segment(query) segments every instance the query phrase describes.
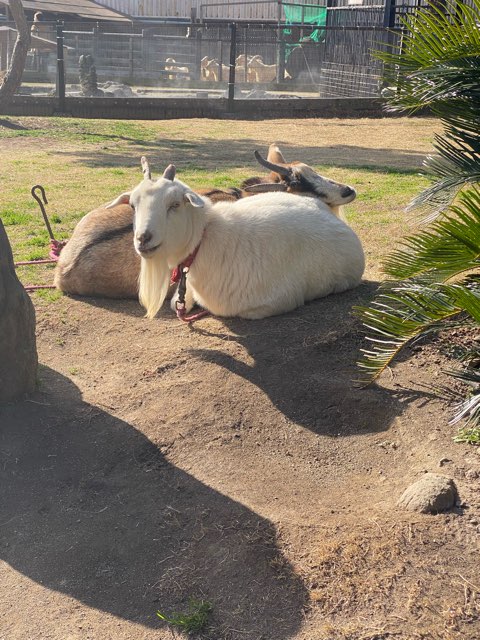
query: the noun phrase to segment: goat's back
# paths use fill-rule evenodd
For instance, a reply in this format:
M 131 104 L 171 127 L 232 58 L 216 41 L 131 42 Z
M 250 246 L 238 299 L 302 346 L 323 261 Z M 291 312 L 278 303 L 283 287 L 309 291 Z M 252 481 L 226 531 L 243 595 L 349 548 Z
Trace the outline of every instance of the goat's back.
M 307 301 L 352 288 L 360 283 L 365 264 L 362 246 L 357 236 L 349 226 L 334 216 L 323 202 L 310 198 L 281 193 L 261 195 L 231 203 L 218 203 L 212 207 L 204 238 L 195 262 L 191 269 L 191 285 L 198 293 L 196 300 L 214 313 L 221 315 L 237 315 L 254 318 L 263 317 L 291 310 Z
M 102 296 L 116 298 L 134 298 L 138 296 L 138 277 L 140 269 L 140 259 L 133 248 L 133 209 L 128 205 L 119 205 L 111 209 L 99 208 L 90 212 L 79 221 L 69 241 L 62 251 L 55 271 L 54 282 L 59 289 L 67 293 L 81 295 Z

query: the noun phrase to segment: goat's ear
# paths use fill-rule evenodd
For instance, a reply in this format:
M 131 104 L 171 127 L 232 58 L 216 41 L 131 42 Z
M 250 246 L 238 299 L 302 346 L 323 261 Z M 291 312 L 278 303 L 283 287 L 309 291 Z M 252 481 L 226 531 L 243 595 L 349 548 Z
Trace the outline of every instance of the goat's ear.
M 192 191 L 189 191 L 184 194 L 185 201 L 187 201 L 193 206 L 197 208 L 202 208 L 205 206 L 205 202 L 199 195 Z
M 270 145 L 267 157 L 268 161 L 275 164 L 287 164 L 285 159 L 278 146 L 275 143 Z
M 244 191 L 255 194 L 257 193 L 276 192 L 282 192 L 286 191 L 288 187 L 285 183 L 260 183 L 244 187 Z
M 105 206 L 106 210 L 112 208 L 121 204 L 129 204 L 131 192 L 125 192 L 119 196 L 114 200 Z

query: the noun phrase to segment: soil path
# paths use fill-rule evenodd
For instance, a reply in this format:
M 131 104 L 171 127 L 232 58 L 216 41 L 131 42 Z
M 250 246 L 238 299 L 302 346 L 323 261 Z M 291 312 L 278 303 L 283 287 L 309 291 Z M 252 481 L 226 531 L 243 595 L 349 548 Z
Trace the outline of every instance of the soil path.
M 392 388 L 356 389 L 351 382 L 361 335 L 348 310 L 371 296 L 375 287 L 367 282 L 355 291 L 315 302 L 285 316 L 254 322 L 208 318 L 189 328 L 179 323 L 167 309 L 153 322 L 146 321 L 137 303 L 71 300 L 63 317 L 48 315 L 39 319 L 41 389 L 31 401 L 1 410 L 2 500 L 0 536 L 3 561 L 0 639 L 141 639 L 172 637 L 155 617 L 155 611 L 185 610 L 190 598 L 205 598 L 215 605 L 210 638 L 394 638 L 439 637 L 478 638 L 478 605 L 472 585 L 478 585 L 478 528 L 472 522 L 479 511 L 478 481 L 465 471 L 480 470 L 480 457 L 471 450 L 452 445 L 440 402 L 399 390 L 413 372 L 410 363 L 397 368 Z M 434 517 L 398 513 L 394 503 L 405 486 L 425 470 L 437 471 L 442 457 L 449 457 L 447 475 L 454 475 L 469 509 Z M 440 357 L 431 365 L 429 353 L 417 353 L 422 378 L 429 379 L 438 371 Z

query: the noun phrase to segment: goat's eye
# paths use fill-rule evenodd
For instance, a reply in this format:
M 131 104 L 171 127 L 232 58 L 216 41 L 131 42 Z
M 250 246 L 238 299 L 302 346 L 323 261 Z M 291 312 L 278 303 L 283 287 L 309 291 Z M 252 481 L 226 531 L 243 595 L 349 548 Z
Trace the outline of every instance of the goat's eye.
M 173 203 L 168 209 L 169 212 L 175 210 L 179 208 L 180 204 L 178 203 Z

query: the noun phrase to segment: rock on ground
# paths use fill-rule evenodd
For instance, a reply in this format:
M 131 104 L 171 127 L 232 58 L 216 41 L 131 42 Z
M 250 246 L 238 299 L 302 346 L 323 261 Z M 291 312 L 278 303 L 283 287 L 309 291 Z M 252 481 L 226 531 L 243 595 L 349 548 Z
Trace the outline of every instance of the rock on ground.
M 30 298 L 16 276 L 11 248 L 3 225 L 0 219 L 0 402 L 9 402 L 35 390 L 38 360 L 36 348 L 35 329 L 35 311 Z
M 406 489 L 398 501 L 398 505 L 404 507 L 409 510 L 424 513 L 436 513 L 448 510 L 454 506 L 458 496 L 457 490 L 454 481 L 450 478 L 439 474 L 427 473 L 422 478 L 411 485 Z

